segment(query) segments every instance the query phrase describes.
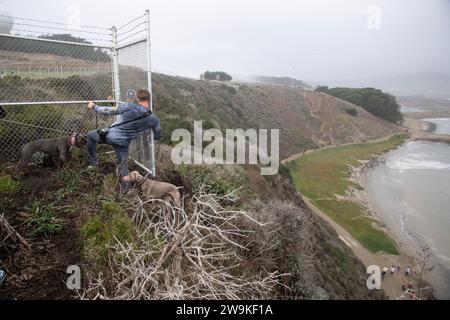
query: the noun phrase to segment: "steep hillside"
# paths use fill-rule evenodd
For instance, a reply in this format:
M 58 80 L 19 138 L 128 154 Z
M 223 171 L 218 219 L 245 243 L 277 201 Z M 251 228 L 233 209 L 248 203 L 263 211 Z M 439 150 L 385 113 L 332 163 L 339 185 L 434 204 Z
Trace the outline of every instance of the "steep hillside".
M 5 226 L 5 222 L 18 233 L 11 236 L 9 231 L 0 228 L 0 262 L 8 277 L 0 287 L 0 299 L 70 299 L 82 294 L 85 298 L 158 299 L 216 297 L 228 298 L 301 299 L 384 299 L 383 292 L 366 289 L 366 274 L 363 266 L 341 240 L 330 226 L 308 210 L 288 179 L 280 175 L 263 178 L 257 166 L 204 167 L 198 166 L 159 168 L 159 179 L 183 186 L 183 209 L 175 209 L 160 201 L 142 203 L 143 195 L 138 189 L 125 193 L 118 188 L 111 155 L 101 153 L 102 160 L 96 173 L 84 170 L 84 154 L 76 151 L 69 168 L 30 168 L 25 176 L 10 176 L 5 169 L 0 171 L 0 193 L 4 201 L 0 205 L 0 225 Z M 77 293 L 66 288 L 66 267 L 74 264 L 80 266 L 83 272 L 82 289 Z M 184 219 L 195 220 L 198 214 L 204 214 L 188 228 Z M 237 198 L 228 192 L 240 186 Z M 228 237 L 229 241 L 223 242 L 217 235 Z M 195 257 L 204 262 L 197 265 Z M 25 239 L 25 244 L 21 242 L 19 236 Z M 218 255 L 208 255 L 213 250 Z M 229 235 L 225 232 L 233 227 Z M 248 219 L 242 212 L 253 218 Z
M 156 111 L 170 128 L 174 126 L 169 123 L 177 122 L 177 118 L 191 122 L 195 120 L 201 120 L 208 121 L 207 125 L 222 129 L 229 128 L 253 128 L 280 129 L 280 146 L 281 156 L 285 157 L 309 148 L 331 144 L 337 144 L 349 142 L 358 142 L 381 137 L 390 133 L 402 130 L 397 126 L 382 120 L 372 115 L 361 108 L 328 95 L 294 88 L 264 85 L 248 86 L 242 85 L 238 87 L 214 82 L 200 81 L 177 77 L 172 77 L 160 74 L 155 74 L 153 79 L 156 104 Z M 357 109 L 357 115 L 353 116 L 346 111 L 350 109 Z M 189 123 L 184 122 L 185 127 L 189 127 Z
M 86 153 L 77 152 L 68 168 L 31 168 L 26 175 L 17 175 L 2 164 L 0 168 L 3 185 L 0 215 L 29 242 L 25 246 L 15 236 L 0 243 L 0 262 L 9 276 L 0 289 L 0 298 L 69 298 L 75 295 L 64 286 L 67 264 L 81 265 L 84 272 L 83 285 L 85 297 L 121 297 L 137 299 L 196 298 L 202 297 L 324 299 L 371 299 L 384 298 L 383 292 L 367 290 L 365 269 L 328 224 L 313 214 L 305 205 L 294 188 L 287 169 L 281 166 L 279 175 L 262 177 L 257 166 L 212 167 L 171 166 L 169 147 L 158 148 L 158 179 L 182 186 L 185 207 L 177 211 L 173 218 L 174 208 L 157 202 L 143 203 L 139 192 L 123 193 L 119 190 L 111 155 L 102 152 L 101 163 L 96 173 L 84 171 Z M 400 129 L 396 126 L 381 120 L 358 107 L 324 94 L 277 86 L 246 86 L 234 87 L 214 82 L 206 82 L 155 74 L 154 79 L 156 110 L 161 119 L 166 143 L 170 138 L 171 129 L 192 126 L 192 120 L 206 120 L 205 127 L 230 128 L 255 128 L 280 129 L 281 157 L 317 146 L 376 138 Z M 203 253 L 197 249 L 214 250 L 220 247 L 219 260 L 214 260 L 214 255 L 199 256 L 210 267 L 203 271 L 190 257 Z M 218 270 L 227 270 L 231 265 L 230 272 L 222 276 L 233 282 L 232 291 L 215 278 Z M 143 268 L 135 274 L 152 276 L 152 282 L 140 276 L 131 278 L 127 268 L 139 265 Z M 199 215 L 203 226 L 189 223 Z M 223 227 L 224 219 L 235 232 L 226 233 L 228 229 Z M 185 219 L 176 225 L 181 229 L 172 230 L 175 219 Z M 90 86 L 92 80 L 86 77 L 78 80 Z M 210 232 L 209 237 L 202 237 L 189 240 L 205 232 Z M 348 109 L 357 109 L 357 116 L 349 114 Z M 178 283 L 187 283 L 181 292 Z M 130 250 L 123 256 L 124 246 Z M 141 288 L 139 293 L 129 288 Z M 150 253 L 143 257 L 138 252 Z M 209 285 L 220 285 L 212 290 Z M 228 221 L 230 213 L 234 220 Z

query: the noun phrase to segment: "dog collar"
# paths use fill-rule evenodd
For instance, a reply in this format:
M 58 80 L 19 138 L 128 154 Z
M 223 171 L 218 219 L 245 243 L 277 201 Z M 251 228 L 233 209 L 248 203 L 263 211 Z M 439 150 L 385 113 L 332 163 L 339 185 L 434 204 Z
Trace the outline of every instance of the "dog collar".
M 77 136 L 74 135 L 70 136 L 69 141 L 70 146 L 75 146 L 76 141 L 76 137 Z

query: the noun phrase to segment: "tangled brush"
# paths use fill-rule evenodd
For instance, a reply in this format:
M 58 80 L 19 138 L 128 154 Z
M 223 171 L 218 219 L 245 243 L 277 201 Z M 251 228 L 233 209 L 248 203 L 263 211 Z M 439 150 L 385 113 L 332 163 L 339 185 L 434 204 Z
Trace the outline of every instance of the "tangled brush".
M 271 292 L 279 283 L 280 273 L 263 271 L 248 275 L 239 265 L 247 248 L 245 244 L 251 230 L 263 226 L 244 211 L 227 209 L 223 204 L 233 202 L 236 198 L 234 192 L 221 196 L 200 191 L 187 202 L 184 208 L 176 208 L 169 203 L 158 199 L 143 200 L 136 194 L 132 196 L 132 201 L 135 205 L 132 218 L 136 226 L 135 240 L 131 242 L 121 242 L 116 238 L 115 244 L 108 249 L 107 266 L 100 271 L 86 270 L 84 289 L 78 293 L 82 299 L 259 299 L 268 298 Z M 255 225 L 252 229 L 244 227 L 250 224 Z

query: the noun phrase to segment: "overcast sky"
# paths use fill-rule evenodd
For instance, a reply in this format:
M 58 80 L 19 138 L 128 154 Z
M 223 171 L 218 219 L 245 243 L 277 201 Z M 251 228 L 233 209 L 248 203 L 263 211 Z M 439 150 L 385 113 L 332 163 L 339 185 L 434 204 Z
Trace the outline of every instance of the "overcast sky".
M 237 74 L 253 74 L 291 76 L 299 79 L 320 81 L 326 79 L 379 77 L 427 71 L 435 71 L 450 74 L 450 0 L 196 0 L 132 0 L 122 1 L 100 0 L 62 0 L 56 1 L 0 0 L 0 4 L 15 16 L 65 22 L 73 12 L 79 10 L 81 25 L 119 26 L 150 8 L 152 20 L 153 69 L 169 73 L 196 77 L 205 70 L 222 70 Z

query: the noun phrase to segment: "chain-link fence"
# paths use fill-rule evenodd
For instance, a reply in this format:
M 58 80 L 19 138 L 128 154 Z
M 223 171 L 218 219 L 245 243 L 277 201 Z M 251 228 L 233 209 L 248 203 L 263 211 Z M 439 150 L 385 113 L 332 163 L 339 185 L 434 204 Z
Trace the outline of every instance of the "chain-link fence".
M 150 53 L 149 22 L 148 11 L 146 14 L 133 20 L 121 27 L 117 29 L 117 40 L 118 72 L 120 81 L 119 86 L 120 97 L 125 98 L 127 90 L 131 89 L 138 90 L 147 87 L 151 93 L 151 76 Z M 147 164 L 143 167 L 149 171 L 155 172 L 154 153 L 154 146 L 153 133 L 148 131 L 141 134 L 132 144 L 130 148 L 131 153 L 136 160 L 141 164 Z M 150 101 L 153 109 L 153 101 Z
M 151 88 L 149 32 L 149 13 L 145 14 L 119 28 L 107 28 L 87 26 L 71 29 L 62 24 L 21 18 L 15 18 L 12 34 L 0 34 L 0 161 L 16 161 L 24 144 L 33 140 L 62 136 L 75 132 L 86 132 L 93 129 L 106 126 L 114 120 L 101 115 L 88 112 L 86 106 L 88 101 L 113 105 L 125 100 L 125 92 L 129 89 Z M 154 171 L 153 138 L 150 133 L 144 133 L 131 147 L 131 157 L 146 169 Z

